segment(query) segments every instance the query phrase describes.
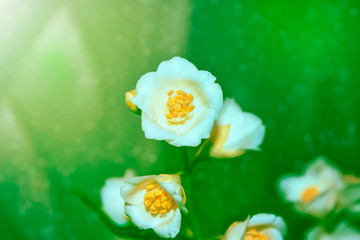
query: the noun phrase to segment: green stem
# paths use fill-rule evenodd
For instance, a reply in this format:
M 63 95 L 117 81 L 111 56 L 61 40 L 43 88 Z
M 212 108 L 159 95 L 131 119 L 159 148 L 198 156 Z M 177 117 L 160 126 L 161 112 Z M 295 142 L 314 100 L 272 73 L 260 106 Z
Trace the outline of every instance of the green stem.
M 185 191 L 188 200 L 187 203 L 189 212 L 188 215 L 189 222 L 191 229 L 193 232 L 194 239 L 202 239 L 201 235 L 200 234 L 200 228 L 199 223 L 197 220 L 195 212 L 194 200 L 191 187 L 192 186 L 191 181 L 191 177 L 186 177 L 183 182 L 186 190 Z
M 189 173 L 190 171 L 190 160 L 188 156 L 186 148 L 180 148 L 183 160 L 184 166 L 184 171 L 185 173 Z
M 197 164 L 198 160 L 197 160 L 199 156 L 197 158 L 198 153 L 195 157 L 191 163 L 190 159 L 185 148 L 181 148 L 181 151 L 184 165 L 184 171 L 182 175 L 182 179 L 183 185 L 185 189 L 185 193 L 187 196 L 188 201 L 187 202 L 187 206 L 189 211 L 189 215 L 187 217 L 189 221 L 190 228 L 193 233 L 194 239 L 202 239 L 200 233 L 200 229 L 199 224 L 196 217 L 195 211 L 194 200 L 191 187 L 192 186 L 191 181 L 191 174 L 194 167 Z

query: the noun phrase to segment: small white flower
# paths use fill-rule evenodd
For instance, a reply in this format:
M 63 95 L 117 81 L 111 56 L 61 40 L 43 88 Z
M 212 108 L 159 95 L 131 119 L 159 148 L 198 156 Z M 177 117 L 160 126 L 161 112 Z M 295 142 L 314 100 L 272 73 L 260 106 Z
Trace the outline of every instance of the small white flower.
M 341 222 L 332 233 L 327 233 L 323 227 L 319 226 L 311 230 L 308 234 L 306 239 L 309 240 L 359 240 L 360 238 L 360 232 L 356 230 L 345 222 Z
M 120 225 L 123 225 L 127 223 L 129 219 L 124 212 L 124 205 L 125 203 L 123 199 L 120 194 L 120 189 L 124 184 L 125 181 L 135 176 L 132 170 L 128 169 L 125 173 L 124 177 L 120 178 L 111 178 L 107 180 L 105 184 L 101 190 L 101 197 L 102 201 L 103 209 L 114 222 Z
M 175 175 L 149 175 L 151 176 L 136 177 L 127 181 L 121 189 L 121 195 L 125 201 L 125 212 L 140 229 L 146 229 L 153 228 L 156 234 L 165 238 L 173 238 L 180 232 L 181 216 L 180 209 L 187 212 L 185 205 L 186 199 L 184 191 L 181 185 L 179 176 Z
M 210 151 L 211 156 L 220 158 L 235 157 L 242 155 L 244 151 L 250 149 L 255 150 L 259 150 L 259 146 L 263 141 L 265 131 L 265 127 L 262 123 L 261 119 L 251 113 L 243 112 L 238 104 L 232 99 L 226 99 L 217 121 L 216 121 L 212 136 L 213 145 Z
M 165 140 L 175 146 L 196 146 L 200 144 L 201 139 L 208 138 L 214 123 L 217 118 L 223 103 L 223 99 L 221 87 L 215 82 L 216 78 L 208 72 L 199 70 L 191 63 L 185 59 L 179 57 L 175 57 L 170 60 L 162 62 L 158 67 L 156 72 L 151 72 L 143 75 L 137 83 L 136 88 L 136 95 L 132 100 L 142 111 L 141 116 L 142 128 L 145 133 L 145 137 L 149 139 Z
M 316 217 L 322 218 L 334 208 L 337 202 L 339 196 L 339 192 L 345 185 L 341 174 L 338 170 L 326 163 L 321 157 L 309 165 L 303 176 L 292 176 L 282 179 L 280 183 L 280 188 L 285 197 L 286 200 L 295 204 L 295 207 L 298 211 L 306 213 Z
M 257 214 L 252 217 L 248 217 L 245 222 L 235 222 L 230 226 L 225 234 L 224 239 L 227 240 L 282 240 L 284 235 L 286 234 L 286 227 L 285 223 L 281 217 L 270 214 Z

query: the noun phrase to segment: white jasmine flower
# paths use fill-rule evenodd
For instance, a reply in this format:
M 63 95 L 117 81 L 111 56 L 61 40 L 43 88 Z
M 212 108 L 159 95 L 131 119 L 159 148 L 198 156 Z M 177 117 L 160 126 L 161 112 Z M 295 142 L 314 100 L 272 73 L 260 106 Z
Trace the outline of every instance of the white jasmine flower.
M 133 177 L 134 177 L 134 172 L 129 168 L 125 173 L 124 177 L 120 178 L 111 178 L 107 180 L 105 184 L 101 190 L 101 197 L 102 201 L 103 209 L 114 222 L 120 225 L 123 225 L 127 223 L 129 219 L 124 212 L 124 205 L 125 203 L 123 199 L 120 194 L 120 189 L 124 184 L 125 181 Z
M 186 199 L 184 191 L 180 183 L 180 179 L 178 175 L 149 175 L 151 176 L 136 177 L 127 181 L 121 189 L 121 195 L 125 201 L 125 212 L 140 229 L 146 229 L 153 228 L 156 234 L 165 238 L 173 238 L 180 232 L 181 216 L 180 209 L 187 212 L 185 205 Z
M 282 240 L 284 235 L 286 234 L 286 226 L 282 218 L 278 216 L 271 214 L 257 214 L 252 217 L 248 217 L 245 222 L 235 222 L 230 226 L 225 234 L 224 239 L 227 240 Z
M 359 240 L 360 238 L 360 232 L 355 229 L 349 225 L 345 222 L 341 222 L 332 233 L 327 233 L 323 227 L 319 226 L 311 230 L 308 234 L 306 239 L 309 240 Z
M 265 131 L 265 127 L 262 123 L 261 119 L 251 113 L 243 112 L 238 104 L 232 99 L 226 99 L 220 113 L 218 120 L 216 121 L 212 136 L 213 145 L 210 151 L 210 156 L 221 158 L 241 156 L 246 149 L 259 150 L 259 146 L 263 141 Z
M 223 99 L 221 87 L 215 82 L 216 78 L 207 71 L 198 70 L 194 65 L 185 59 L 179 57 L 175 57 L 170 60 L 162 62 L 158 67 L 156 72 L 151 72 L 146 74 L 141 77 L 136 86 L 136 95 L 132 100 L 142 111 L 141 116 L 142 120 L 142 128 L 145 133 L 145 137 L 149 139 L 165 140 L 175 146 L 196 146 L 200 144 L 202 138 L 209 138 L 214 122 L 217 118 L 223 103 Z
M 339 192 L 344 186 L 342 175 L 338 170 L 328 164 L 323 159 L 319 158 L 309 165 L 303 176 L 292 176 L 282 179 L 280 183 L 280 188 L 284 195 L 286 200 L 295 204 L 295 207 L 298 211 L 306 213 L 316 217 L 322 218 L 334 208 L 338 200 Z

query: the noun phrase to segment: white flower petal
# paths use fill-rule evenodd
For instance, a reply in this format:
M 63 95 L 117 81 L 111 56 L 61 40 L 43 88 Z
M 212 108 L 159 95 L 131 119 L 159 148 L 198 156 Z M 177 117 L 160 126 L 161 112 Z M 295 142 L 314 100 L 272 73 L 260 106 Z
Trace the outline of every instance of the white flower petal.
M 226 99 L 222 108 L 218 119 L 216 122 L 215 131 L 213 131 L 214 137 L 213 136 L 214 145 L 211 151 L 211 155 L 215 157 L 231 157 L 242 154 L 244 150 L 252 149 L 253 150 L 259 150 L 259 146 L 263 141 L 265 131 L 265 127 L 262 123 L 261 119 L 250 113 L 243 112 L 238 104 L 232 99 Z M 229 125 L 229 129 L 221 127 Z M 226 134 L 217 131 L 227 131 Z
M 168 180 L 163 181 L 155 179 L 172 197 L 178 205 L 181 210 L 187 213 L 188 211 L 184 204 L 183 193 L 181 186 L 177 183 L 172 180 L 166 179 Z
M 227 240 L 236 240 L 243 239 L 247 229 L 250 218 L 249 217 L 243 222 L 236 222 L 231 225 L 226 232 L 225 235 L 224 239 Z
M 123 199 L 120 195 L 120 188 L 123 186 L 124 182 L 123 178 L 113 178 L 107 180 L 105 185 L 101 190 L 101 197 L 102 201 L 103 209 L 113 221 L 120 225 L 126 224 L 128 221 L 128 217 L 125 215 L 124 210 L 124 203 L 125 203 Z
M 162 222 L 164 216 L 156 215 L 158 216 L 153 216 L 150 211 L 147 211 L 144 204 L 140 203 L 139 205 L 131 205 L 125 204 L 125 211 L 127 215 L 131 218 L 132 222 L 140 228 L 143 229 L 153 228 Z
M 267 237 L 267 240 L 283 240 L 283 235 L 278 229 L 272 228 L 267 228 L 261 231 L 259 232 L 263 234 Z
M 172 140 L 177 138 L 178 134 L 160 126 L 153 121 L 153 120 L 148 117 L 146 113 L 142 113 L 141 117 L 142 121 L 141 119 L 142 128 L 145 134 L 145 137 L 148 139 L 167 140 Z
M 151 117 L 153 116 L 153 111 L 151 111 L 152 107 L 152 101 L 148 101 L 154 99 L 153 95 L 155 92 L 154 88 L 155 74 L 154 72 L 150 72 L 145 74 L 138 80 L 136 87 L 136 93 L 135 97 L 131 100 L 134 104 L 144 112 Z
M 260 227 L 258 226 L 269 228 L 274 228 L 279 230 L 283 235 L 286 234 L 286 227 L 285 223 L 282 218 L 273 214 L 257 214 L 253 216 L 252 216 L 249 223 L 249 227 Z
M 144 201 L 144 196 L 146 192 L 146 186 L 152 182 L 154 177 L 155 176 L 149 175 L 151 176 L 136 177 L 129 179 L 131 180 L 126 181 L 126 184 L 120 189 L 120 193 L 125 202 L 129 203 L 133 205 L 137 205 Z
M 178 136 L 177 138 L 171 141 L 169 141 L 169 143 L 175 146 L 190 146 L 194 147 L 199 145 L 201 143 L 201 139 L 205 139 L 210 137 L 211 130 L 213 126 L 213 119 L 215 119 L 215 114 L 212 110 L 207 113 L 207 116 L 203 117 L 201 121 L 193 128 L 190 131 L 183 135 Z
M 296 209 L 300 210 L 299 211 L 307 213 L 312 215 L 313 216 L 321 218 L 325 217 L 327 213 L 329 213 L 334 207 L 336 202 L 337 194 L 335 191 L 329 191 L 325 192 L 319 196 L 314 199 L 313 201 L 308 204 L 303 204 L 299 203 L 295 205 Z
M 259 146 L 263 141 L 265 133 L 265 127 L 262 123 L 261 119 L 254 115 L 250 113 L 244 113 L 244 117 L 242 129 L 235 130 L 231 128 L 235 128 L 235 123 L 230 126 L 230 132 L 228 137 L 229 141 L 225 142 L 224 149 L 230 149 L 247 150 L 245 149 L 259 150 Z M 232 136 L 236 134 L 238 136 Z
M 169 214 L 172 212 L 167 213 L 167 214 L 161 223 L 154 228 L 155 233 L 157 233 L 160 237 L 167 238 L 173 238 L 179 233 L 181 224 L 181 214 L 179 209 L 176 209 L 175 213 L 171 215 Z
M 342 175 L 339 171 L 327 163 L 324 159 L 320 158 L 316 160 L 311 164 L 310 164 L 305 174 L 308 175 L 312 175 L 318 177 L 320 181 L 321 181 L 329 188 L 334 188 L 339 189 L 343 188 L 345 184 L 344 183 Z
M 285 198 L 289 201 L 297 202 L 301 202 L 301 196 L 304 190 L 309 187 L 317 187 L 322 191 L 326 190 L 324 184 L 321 182 L 316 178 L 312 176 L 308 176 L 304 175 L 306 176 L 296 177 L 288 177 L 281 180 L 280 185 L 282 191 L 285 195 Z

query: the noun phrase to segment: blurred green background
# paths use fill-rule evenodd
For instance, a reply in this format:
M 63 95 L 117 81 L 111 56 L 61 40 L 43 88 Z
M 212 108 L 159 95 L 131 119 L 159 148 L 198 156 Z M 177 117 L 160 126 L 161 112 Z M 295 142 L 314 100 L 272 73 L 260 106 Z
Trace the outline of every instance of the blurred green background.
M 288 239 L 302 239 L 305 232 L 317 221 L 293 212 L 291 205 L 284 203 L 278 193 L 277 184 L 279 177 L 290 172 L 300 173 L 306 163 L 319 155 L 324 155 L 346 173 L 360 175 L 359 103 L 360 99 L 360 2 L 347 0 L 336 1 L 308 0 L 300 1 L 234 0 L 186 1 L 152 0 L 55 1 L 45 0 L 0 0 L 0 225 L 1 239 L 111 239 L 115 238 L 103 225 L 96 214 L 70 193 L 70 189 L 80 189 L 95 199 L 100 200 L 99 191 L 107 178 L 122 175 L 127 168 L 133 168 L 139 175 L 174 173 L 183 168 L 179 149 L 164 142 L 145 139 L 140 124 L 140 118 L 128 111 L 124 103 L 124 92 L 134 88 L 139 77 L 148 71 L 155 71 L 160 62 L 176 56 L 183 56 L 201 69 L 210 71 L 221 85 L 225 96 L 235 98 L 245 111 L 251 112 L 262 118 L 266 126 L 266 136 L 261 152 L 249 152 L 237 159 L 213 161 L 199 164 L 192 175 L 195 211 L 205 236 L 221 235 L 233 221 L 244 220 L 248 214 L 267 212 L 283 216 L 288 225 Z

